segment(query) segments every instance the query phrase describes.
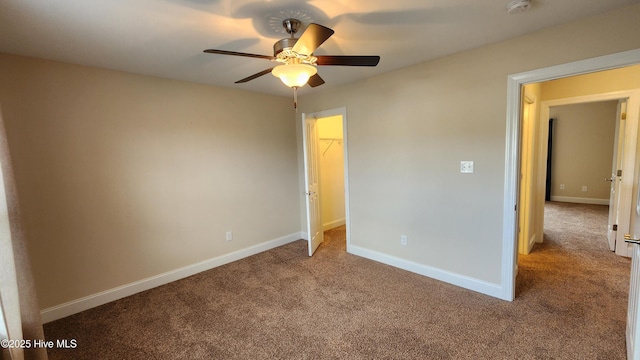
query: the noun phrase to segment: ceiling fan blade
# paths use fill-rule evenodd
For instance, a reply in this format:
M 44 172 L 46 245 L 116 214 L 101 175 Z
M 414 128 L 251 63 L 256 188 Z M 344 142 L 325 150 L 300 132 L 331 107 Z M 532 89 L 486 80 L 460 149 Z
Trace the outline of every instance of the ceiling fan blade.
M 272 56 L 263 55 L 247 53 L 231 51 L 212 49 L 208 49 L 203 51 L 206 53 L 219 54 L 224 55 L 241 56 L 245 57 L 258 58 L 270 60 L 276 59 Z
M 380 57 L 378 56 L 317 56 L 317 65 L 321 65 L 350 66 L 375 66 L 379 63 Z
M 308 84 L 312 87 L 316 87 L 321 85 L 325 83 L 325 82 L 317 73 L 311 77 L 310 78 L 308 81 Z
M 234 83 L 244 83 L 252 80 L 262 76 L 269 73 L 274 69 L 272 68 L 268 68 L 270 69 L 267 69 L 252 75 L 243 79 L 237 81 Z
M 310 55 L 324 42 L 333 35 L 334 31 L 331 29 L 314 23 L 310 23 L 295 44 L 292 49 L 299 54 Z

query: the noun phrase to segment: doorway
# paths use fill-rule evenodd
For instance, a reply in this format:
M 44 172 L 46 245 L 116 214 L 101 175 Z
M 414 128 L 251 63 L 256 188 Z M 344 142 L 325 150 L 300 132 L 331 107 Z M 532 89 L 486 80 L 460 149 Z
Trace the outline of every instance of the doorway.
M 346 230 L 346 251 L 350 250 L 349 196 L 348 173 L 347 122 L 345 107 L 307 114 L 302 113 L 305 175 L 305 193 L 307 229 L 309 246 L 309 256 L 311 256 L 324 240 L 324 232 L 333 229 L 343 226 Z
M 597 120 L 595 126 L 605 126 L 599 129 L 584 125 L 575 129 L 583 133 L 591 132 L 591 139 L 585 144 L 569 143 L 573 135 L 564 134 L 565 147 L 570 154 L 563 160 L 556 156 L 555 177 L 562 177 L 564 181 L 558 181 L 550 187 L 551 200 L 609 205 L 610 209 L 608 224 L 608 235 L 605 229 L 605 237 L 610 244 L 610 249 L 620 256 L 630 256 L 629 248 L 624 242 L 623 235 L 629 231 L 629 220 L 632 207 L 631 200 L 634 191 L 635 161 L 637 150 L 638 114 L 633 114 L 628 121 L 623 120 L 625 113 L 619 110 L 630 100 L 637 102 L 640 95 L 638 90 L 620 91 L 581 96 L 567 97 L 554 100 L 543 101 L 540 121 L 563 114 L 587 119 L 589 115 L 580 115 L 574 111 L 581 108 L 588 113 L 604 112 L 609 119 Z M 580 169 L 576 160 L 581 154 L 576 153 L 581 147 L 583 152 L 590 152 L 588 156 L 583 156 L 583 166 L 592 169 L 591 165 L 599 167 L 598 176 Z M 547 137 L 548 128 L 543 126 L 543 137 Z M 558 80 L 571 84 L 572 78 Z M 555 127 L 560 126 L 560 121 L 554 121 Z M 539 172 L 544 172 L 546 168 L 540 168 Z M 541 232 L 543 228 L 542 222 L 539 227 Z M 561 136 L 559 131 L 554 137 Z M 562 150 L 555 149 L 554 154 Z M 618 234 L 617 227 L 622 230 Z M 599 155 L 601 160 L 595 160 Z
M 619 91 L 604 93 L 596 93 L 607 89 L 594 88 L 591 95 L 573 96 L 582 91 L 584 82 L 595 80 L 591 74 L 526 85 L 523 89 L 521 149 L 518 224 L 518 254 L 528 255 L 534 244 L 542 242 L 544 235 L 544 215 L 545 201 L 553 201 L 609 205 L 613 205 L 609 223 L 609 230 L 617 227 L 617 202 L 622 178 L 617 176 L 617 171 L 629 166 L 630 162 L 624 163 L 621 150 L 625 144 L 632 148 L 635 140 L 632 133 L 625 137 L 625 123 L 621 118 L 620 106 L 635 91 Z M 630 67 L 623 69 L 600 73 L 596 76 L 608 76 L 614 81 L 639 71 L 640 67 Z M 546 99 L 536 107 L 536 97 Z M 549 142 L 553 134 L 553 145 Z M 634 152 L 626 155 L 633 157 Z M 530 115 L 535 112 L 535 119 Z
M 501 299 L 512 301 L 515 296 L 515 276 L 517 273 L 518 205 L 520 178 L 520 163 L 521 141 L 520 137 L 521 125 L 521 111 L 522 89 L 524 85 L 568 77 L 640 64 L 640 49 L 570 63 L 508 76 L 507 89 L 507 132 L 505 158 L 505 174 L 503 224 L 503 238 Z M 638 114 L 632 112 L 628 118 L 630 124 L 634 123 L 637 128 Z M 635 108 L 640 107 L 639 99 L 635 99 L 629 103 L 629 108 Z M 635 175 L 633 171 L 626 175 L 631 177 L 631 184 Z M 635 154 L 636 150 L 634 141 L 633 148 L 627 149 Z M 541 116 L 548 119 L 548 115 L 541 111 Z M 629 196 L 629 200 L 633 197 Z
M 618 151 L 618 144 L 625 145 L 624 121 L 620 120 L 619 105 L 625 99 L 618 99 L 619 93 L 572 97 L 543 101 L 541 106 L 543 114 L 537 121 L 538 139 L 534 141 L 528 133 L 532 131 L 525 116 L 523 116 L 523 127 L 520 198 L 521 209 L 519 213 L 519 254 L 527 255 L 535 242 L 542 243 L 544 236 L 544 217 L 545 201 L 552 201 L 607 205 L 613 204 L 609 224 L 609 229 L 615 228 L 617 221 L 617 202 L 621 177 L 615 175 L 618 169 L 623 170 L 622 151 Z M 561 84 L 549 82 L 536 85 L 552 94 L 555 87 L 562 86 L 570 93 L 579 87 L 580 77 L 561 79 Z M 607 230 L 603 229 L 603 241 L 607 241 Z M 553 133 L 553 142 L 549 142 Z M 530 164 L 537 163 L 537 167 Z
M 344 170 L 344 151 L 343 120 L 341 115 L 323 118 L 319 118 L 317 123 L 319 140 L 318 142 L 319 148 L 318 152 L 320 173 L 320 202 L 322 225 L 323 232 L 346 224 L 345 223 Z

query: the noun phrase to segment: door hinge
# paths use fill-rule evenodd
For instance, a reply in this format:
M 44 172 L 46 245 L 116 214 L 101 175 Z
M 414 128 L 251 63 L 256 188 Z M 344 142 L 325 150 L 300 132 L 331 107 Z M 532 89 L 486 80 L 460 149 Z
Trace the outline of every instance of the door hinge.
M 625 111 L 624 113 L 621 113 L 621 120 L 626 120 L 627 115 Z
M 612 229 L 613 231 L 617 231 L 618 226 L 619 225 L 615 224 L 613 226 L 612 224 Z
M 617 170 L 616 176 L 617 175 L 618 176 L 622 176 L 622 170 Z
M 514 209 L 514 211 L 517 211 L 517 204 L 515 204 Z

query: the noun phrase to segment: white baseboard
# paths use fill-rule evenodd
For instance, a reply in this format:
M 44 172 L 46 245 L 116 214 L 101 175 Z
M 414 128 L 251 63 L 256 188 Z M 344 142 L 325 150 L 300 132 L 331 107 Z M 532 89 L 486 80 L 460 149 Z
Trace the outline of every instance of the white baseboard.
M 529 239 L 528 246 L 528 252 L 530 252 L 534 245 L 537 241 L 537 234 L 535 234 Z
M 494 297 L 502 299 L 502 286 L 497 284 L 491 283 L 428 266 L 363 248 L 352 245 L 350 248 L 350 252 L 355 255 L 379 262 L 405 270 L 425 276 L 454 285 Z
M 43 323 L 49 322 L 69 316 L 143 291 L 194 275 L 201 272 L 245 258 L 289 243 L 303 238 L 303 234 L 299 232 L 258 244 L 223 255 L 154 276 L 88 296 L 42 310 L 41 313 Z
M 589 198 L 574 197 L 558 196 L 551 196 L 550 199 L 552 201 L 562 202 L 575 203 L 589 204 L 604 205 L 609 205 L 610 201 L 609 199 Z
M 332 221 L 331 221 L 327 223 L 323 224 L 323 231 L 326 231 L 332 229 L 336 227 L 341 226 L 346 224 L 346 222 L 345 218 L 344 218 L 336 220 Z

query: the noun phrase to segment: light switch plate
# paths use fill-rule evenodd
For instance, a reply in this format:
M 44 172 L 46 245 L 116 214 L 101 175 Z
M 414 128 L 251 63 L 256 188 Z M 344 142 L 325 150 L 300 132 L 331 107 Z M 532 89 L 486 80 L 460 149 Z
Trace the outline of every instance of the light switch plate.
M 463 173 L 473 173 L 474 171 L 474 162 L 472 161 L 461 161 L 460 164 L 460 172 Z

